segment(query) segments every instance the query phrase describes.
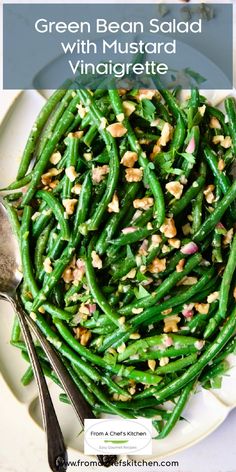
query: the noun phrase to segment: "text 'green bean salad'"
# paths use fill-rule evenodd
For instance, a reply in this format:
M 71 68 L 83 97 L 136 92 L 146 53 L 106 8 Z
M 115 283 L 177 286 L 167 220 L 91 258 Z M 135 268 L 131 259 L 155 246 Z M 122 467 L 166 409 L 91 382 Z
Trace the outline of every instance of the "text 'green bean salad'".
M 153 419 L 157 440 L 166 437 L 178 421 L 189 398 L 199 384 L 206 388 L 219 388 L 222 376 L 228 369 L 227 355 L 235 351 L 236 307 L 236 237 L 235 232 L 236 210 L 236 182 L 231 175 L 236 151 L 236 109 L 233 97 L 225 100 L 225 113 L 210 105 L 194 88 L 185 101 L 178 99 L 178 91 L 159 90 L 60 90 L 51 96 L 39 114 L 28 138 L 15 182 L 6 189 L 5 203 L 21 249 L 23 280 L 19 290 L 24 307 L 48 339 L 59 352 L 70 375 L 97 416 L 103 413 L 114 414 L 124 418 L 148 417 Z M 29 361 L 16 318 L 13 326 L 11 343 L 20 349 L 24 358 Z M 59 384 L 41 348 L 36 346 L 44 373 Z M 30 366 L 21 380 L 26 386 L 33 378 Z M 66 395 L 61 393 L 61 401 L 68 402 Z

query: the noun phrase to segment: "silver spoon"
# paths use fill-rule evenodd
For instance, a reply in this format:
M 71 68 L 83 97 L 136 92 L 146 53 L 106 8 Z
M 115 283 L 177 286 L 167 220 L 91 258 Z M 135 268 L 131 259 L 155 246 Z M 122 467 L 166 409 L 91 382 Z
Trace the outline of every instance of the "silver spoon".
M 0 200 L 0 297 L 10 302 L 18 316 L 20 325 L 27 347 L 35 378 L 38 386 L 40 402 L 44 427 L 47 436 L 48 460 L 51 469 L 55 472 L 61 472 L 66 470 L 67 453 L 62 434 L 42 369 L 38 359 L 36 351 L 29 328 L 30 327 L 40 343 L 70 400 L 74 409 L 82 424 L 84 423 L 84 419 L 95 417 L 86 401 L 72 380 L 56 352 L 40 331 L 35 323 L 23 309 L 17 292 L 17 288 L 22 280 L 22 275 L 19 270 L 20 262 L 20 256 L 18 243 L 8 219 L 7 213 L 2 202 Z M 115 460 L 117 456 L 98 456 L 100 462 L 105 466 L 110 466 Z

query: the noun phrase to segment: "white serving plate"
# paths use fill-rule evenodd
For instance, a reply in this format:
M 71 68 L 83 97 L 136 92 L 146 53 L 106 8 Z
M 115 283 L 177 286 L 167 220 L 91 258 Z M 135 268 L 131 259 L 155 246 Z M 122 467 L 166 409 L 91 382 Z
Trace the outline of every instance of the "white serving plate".
M 228 375 L 223 378 L 222 387 L 218 390 L 205 390 L 201 388 L 193 395 L 184 411 L 182 416 L 188 421 L 180 421 L 168 437 L 162 440 L 153 440 L 153 459 L 158 459 L 162 457 L 172 455 L 197 443 L 211 433 L 225 420 L 231 409 L 236 406 L 236 357 L 232 355 L 229 358 L 231 368 Z M 31 90 L 14 94 L 10 99 L 2 93 L 1 102 L 5 98 L 4 112 L 0 118 L 0 161 L 1 165 L 0 182 L 0 187 L 6 186 L 14 179 L 19 162 L 27 136 L 31 128 L 33 121 L 45 100 L 42 94 L 35 90 Z M 26 367 L 26 363 L 21 357 L 17 349 L 13 348 L 9 342 L 12 323 L 14 314 L 10 306 L 6 302 L 0 301 L 1 322 L 0 339 L 0 372 L 17 399 L 26 407 L 31 418 L 42 428 L 42 424 L 36 387 L 34 383 L 25 388 L 20 383 L 20 379 Z M 59 388 L 50 382 L 49 386 L 54 400 L 66 443 L 78 455 L 83 455 L 83 434 L 79 434 L 81 431 L 81 427 L 71 407 L 58 401 Z M 207 92 L 210 102 L 217 105 L 229 92 Z M 133 459 L 141 457 L 132 456 Z

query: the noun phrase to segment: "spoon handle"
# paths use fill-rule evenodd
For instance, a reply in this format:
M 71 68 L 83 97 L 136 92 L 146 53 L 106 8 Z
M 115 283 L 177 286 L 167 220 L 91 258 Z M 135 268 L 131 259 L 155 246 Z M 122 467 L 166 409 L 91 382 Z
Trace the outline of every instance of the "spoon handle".
M 25 314 L 27 321 L 35 336 L 40 343 L 42 348 L 47 356 L 50 363 L 57 375 L 64 389 L 67 394 L 76 413 L 80 420 L 83 426 L 85 419 L 92 419 L 96 418 L 93 413 L 90 407 L 80 392 L 68 373 L 59 356 L 44 336 L 34 321 L 30 318 L 28 314 Z M 98 455 L 99 462 L 104 466 L 107 467 L 111 466 L 118 458 L 114 455 Z
M 46 432 L 48 453 L 48 460 L 50 468 L 54 472 L 64 472 L 66 469 L 67 453 L 59 423 L 55 411 L 48 388 L 36 351 L 26 319 L 26 314 L 22 307 L 19 299 L 17 295 L 14 295 L 14 298 L 9 299 L 18 316 L 20 325 L 28 351 L 32 367 L 38 388 L 44 428 Z

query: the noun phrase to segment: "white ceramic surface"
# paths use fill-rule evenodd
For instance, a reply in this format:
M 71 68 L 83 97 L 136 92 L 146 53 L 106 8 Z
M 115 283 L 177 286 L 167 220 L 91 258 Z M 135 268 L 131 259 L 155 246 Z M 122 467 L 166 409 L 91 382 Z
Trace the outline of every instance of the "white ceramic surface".
M 229 412 L 236 404 L 236 360 L 235 356 L 230 356 L 231 368 L 229 376 L 224 377 L 221 390 L 209 391 L 200 389 L 197 393 L 192 396 L 183 414 L 187 421 L 181 421 L 166 439 L 159 441 L 153 440 L 153 459 L 171 455 L 192 445 L 204 438 L 219 426 L 227 416 Z M 6 185 L 14 178 L 23 147 L 34 118 L 44 102 L 44 98 L 36 91 L 27 91 L 19 94 L 7 110 L 0 127 L 0 160 L 1 164 L 0 187 Z M 35 384 L 23 389 L 20 383 L 20 378 L 25 368 L 25 363 L 21 358 L 18 351 L 8 344 L 13 316 L 11 308 L 4 302 L 0 302 L 1 319 L 0 342 L 0 363 L 2 375 L 16 397 L 27 406 L 29 414 L 37 423 L 41 425 L 38 399 Z M 58 398 L 58 388 L 51 384 L 50 389 L 57 405 L 57 410 L 67 444 L 82 454 L 83 450 L 83 436 L 79 435 L 81 428 L 70 406 L 59 403 Z M 219 96 L 215 94 L 208 94 L 214 103 L 218 102 Z M 224 98 L 220 93 L 220 99 Z

